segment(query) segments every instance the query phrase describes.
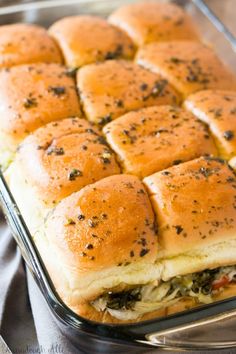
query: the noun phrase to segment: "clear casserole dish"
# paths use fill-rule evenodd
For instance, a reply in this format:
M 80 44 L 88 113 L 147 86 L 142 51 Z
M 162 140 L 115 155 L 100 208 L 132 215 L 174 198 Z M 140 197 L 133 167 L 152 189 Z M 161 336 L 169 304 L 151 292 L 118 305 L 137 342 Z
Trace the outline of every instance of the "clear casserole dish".
M 236 299 L 232 298 L 209 305 L 203 305 L 197 308 L 163 318 L 127 325 L 117 325 L 96 323 L 85 319 L 75 314 L 62 303 L 53 287 L 48 274 L 39 255 L 28 230 L 12 196 L 2 174 L 0 174 L 0 198 L 3 210 L 12 229 L 15 238 L 21 250 L 23 256 L 53 314 L 62 331 L 85 352 L 94 353 L 127 353 L 128 351 L 132 353 L 155 352 L 160 348 L 169 349 L 188 350 L 192 349 L 199 350 L 236 347 L 235 329 Z M 94 0 L 80 1 L 76 0 L 62 1 L 43 1 L 6 7 L 0 10 L 1 24 L 17 22 L 30 22 L 39 24 L 46 27 L 58 19 L 62 17 L 77 13 L 87 13 L 105 16 L 119 6 L 128 2 L 123 0 Z M 234 49 L 235 41 L 220 22 L 210 13 L 204 3 L 197 1 L 177 1 L 191 13 L 203 37 L 208 42 L 213 44 L 220 58 L 236 73 Z

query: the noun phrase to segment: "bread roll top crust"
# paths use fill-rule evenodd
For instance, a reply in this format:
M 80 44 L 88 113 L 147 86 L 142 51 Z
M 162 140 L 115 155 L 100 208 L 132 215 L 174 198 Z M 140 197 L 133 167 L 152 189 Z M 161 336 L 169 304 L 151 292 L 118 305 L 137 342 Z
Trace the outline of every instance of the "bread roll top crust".
M 27 64 L 39 62 L 52 63 L 50 62 L 58 63 L 62 63 L 62 57 L 59 49 L 53 39 L 48 34 L 44 28 L 39 26 L 30 24 L 17 23 L 13 24 L 0 26 L 0 67 L 10 67 L 16 65 Z
M 189 96 L 184 103 L 184 107 L 196 115 L 197 118 L 208 124 L 209 128 L 217 143 L 219 150 L 221 156 L 228 159 L 236 155 L 236 92 L 231 91 L 209 90 L 201 91 Z
M 116 272 L 125 266 L 135 262 L 154 263 L 157 253 L 157 238 L 152 207 L 143 185 L 136 176 L 124 175 L 116 175 L 105 178 L 100 181 L 88 186 L 66 198 L 56 207 L 52 215 L 50 216 L 46 225 L 46 234 L 51 243 L 58 249 L 59 254 L 63 253 L 63 262 L 77 268 L 78 272 L 84 274 L 88 271 L 97 271 L 111 267 L 118 267 Z
M 113 153 L 106 144 L 105 140 L 99 133 L 97 129 L 84 119 L 78 118 L 70 118 L 56 122 L 50 123 L 40 128 L 26 138 L 20 146 L 18 150 L 16 158 L 17 168 L 21 168 L 28 184 L 37 191 L 39 198 L 43 200 L 46 205 L 51 206 L 65 197 L 87 185 L 112 174 L 119 174 L 120 170 L 117 164 Z
M 134 174 L 141 178 L 143 178 L 153 173 L 164 169 L 174 164 L 190 160 L 203 155 L 209 154 L 218 155 L 213 141 L 208 132 L 207 127 L 198 120 L 192 115 L 180 108 L 169 106 L 155 106 L 128 113 L 105 126 L 103 130 L 106 135 L 108 143 L 117 154 L 125 173 L 129 173 Z
M 49 32 L 55 39 L 60 47 L 64 56 L 66 64 L 70 67 L 78 67 L 95 62 L 102 61 L 109 59 L 114 59 L 121 58 L 130 59 L 133 57 L 135 48 L 130 38 L 126 34 L 126 33 L 110 24 L 104 19 L 94 16 L 82 15 L 84 16 L 73 16 L 64 18 L 56 22 L 50 27 Z
M 201 43 L 194 41 L 171 41 L 173 42 L 159 43 L 152 43 L 145 46 L 138 51 L 136 59 L 137 63 L 161 75 L 166 79 L 185 97 L 194 92 L 207 89 L 236 90 L 236 78 L 220 60 L 212 49 Z
M 159 229 L 159 234 L 160 256 L 167 258 L 185 254 L 200 249 L 206 248 L 211 245 L 227 242 L 236 238 L 236 178 L 234 174 L 227 164 L 222 160 L 206 157 L 178 165 L 152 175 L 143 180 L 149 192 L 157 218 L 157 222 Z
M 89 120 L 101 124 L 106 123 L 120 116 L 129 111 L 154 105 L 175 104 L 179 102 L 179 98 L 174 89 L 170 86 L 168 82 L 160 76 L 145 69 L 131 62 L 120 60 L 109 60 L 103 63 L 93 64 L 84 67 L 77 72 L 77 83 L 83 106 L 86 115 Z
M 163 4 L 156 1 L 144 1 L 125 5 L 116 10 L 110 15 L 109 20 L 112 23 L 127 32 L 128 34 L 138 46 L 140 46 L 146 43 L 163 41 L 197 39 L 198 37 L 197 33 L 192 21 L 183 10 L 183 9 L 173 4 L 167 3 Z

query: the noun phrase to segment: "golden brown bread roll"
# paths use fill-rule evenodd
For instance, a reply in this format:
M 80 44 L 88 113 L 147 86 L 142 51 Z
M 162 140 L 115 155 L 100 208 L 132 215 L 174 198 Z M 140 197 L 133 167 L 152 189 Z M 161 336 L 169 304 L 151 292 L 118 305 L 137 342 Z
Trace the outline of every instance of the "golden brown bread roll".
M 110 15 L 109 20 L 112 23 L 127 32 L 128 34 L 139 47 L 145 44 L 145 43 L 174 40 L 193 40 L 198 39 L 197 33 L 192 21 L 182 9 L 174 4 L 168 3 L 160 3 L 156 1 L 143 1 L 138 3 L 124 5 L 116 10 Z
M 236 90 L 236 78 L 220 60 L 212 49 L 201 43 L 192 41 L 171 41 L 173 42 L 159 43 L 152 43 L 145 46 L 138 51 L 136 59 L 137 63 L 161 75 L 165 78 L 185 97 L 194 92 L 207 89 Z
M 16 65 L 40 62 L 51 63 L 49 62 L 62 63 L 62 56 L 59 49 L 54 41 L 47 33 L 45 29 L 39 26 L 30 24 L 17 23 L 8 25 L 0 26 L 0 67 L 10 67 Z
M 133 57 L 135 48 L 129 37 L 121 30 L 108 23 L 106 20 L 95 16 L 85 16 L 72 16 L 61 19 L 55 23 L 50 27 L 49 32 L 55 39 L 60 47 L 64 56 L 66 64 L 70 67 L 75 68 L 95 62 L 111 59 L 117 59 L 121 58 L 130 59 Z
M 196 117 L 207 124 L 216 142 L 221 157 L 228 159 L 236 155 L 236 92 L 230 91 L 219 91 L 207 90 L 205 91 L 201 91 L 188 97 L 184 103 L 184 107 L 196 115 Z
M 162 279 L 167 280 L 179 274 L 186 274 L 217 267 L 236 263 L 236 193 L 235 189 L 236 177 L 227 164 L 222 160 L 206 157 L 178 165 L 152 175 L 143 180 L 148 189 L 156 215 L 159 228 L 159 248 L 158 259 L 162 260 L 163 266 Z
M 34 234 L 42 224 L 46 215 L 58 202 L 72 193 L 78 191 L 85 186 L 113 174 L 119 174 L 120 170 L 117 164 L 113 153 L 106 144 L 105 140 L 93 126 L 89 122 L 84 119 L 78 118 L 70 118 L 63 120 L 47 124 L 37 130 L 26 138 L 19 147 L 14 161 L 11 165 L 6 174 L 10 188 L 13 193 L 17 203 L 30 230 Z
M 93 64 L 88 65 L 79 70 L 77 74 L 77 84 L 84 110 L 89 120 L 96 123 L 103 124 L 108 122 L 129 111 L 153 105 L 174 104 L 178 102 L 178 97 L 174 89 L 169 85 L 167 81 L 160 76 L 145 69 L 133 63 L 126 61 L 110 60 L 103 63 Z
M 179 108 L 170 106 L 153 106 L 128 113 L 105 126 L 103 130 L 112 149 L 116 152 L 125 173 L 134 174 L 141 178 L 171 166 L 171 165 L 190 160 L 207 154 L 217 156 L 217 152 L 212 139 L 209 135 L 207 128 L 191 114 Z
M 89 302 L 110 289 L 122 290 L 142 284 L 154 281 L 159 277 L 160 270 L 155 264 L 157 249 L 157 238 L 152 208 L 142 183 L 135 176 L 123 175 L 116 175 L 101 180 L 84 188 L 80 191 L 62 200 L 48 217 L 43 235 L 38 235 L 35 240 L 44 261 L 57 291 L 65 303 L 73 309 L 80 309 L 80 303 Z M 86 311 L 83 305 L 81 311 Z
M 77 96 L 75 83 L 72 78 L 68 76 L 66 68 L 57 64 L 52 64 L 36 63 L 38 64 L 25 65 L 13 67 L 9 69 L 0 71 L 0 82 L 1 80 L 0 95 L 1 116 L 0 125 L 0 165 L 6 166 L 11 160 L 18 145 L 23 139 L 27 135 L 41 126 L 52 121 L 59 120 L 71 116 L 80 115 L 80 104 Z

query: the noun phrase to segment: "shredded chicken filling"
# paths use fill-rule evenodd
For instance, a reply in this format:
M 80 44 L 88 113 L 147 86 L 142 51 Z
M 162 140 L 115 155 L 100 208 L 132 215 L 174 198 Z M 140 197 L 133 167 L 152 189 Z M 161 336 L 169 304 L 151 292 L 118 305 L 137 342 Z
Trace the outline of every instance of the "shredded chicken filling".
M 184 298 L 193 298 L 196 303 L 203 304 L 207 304 L 213 302 L 213 296 L 224 289 L 229 283 L 236 282 L 236 266 L 231 266 L 227 267 L 221 267 L 216 269 L 208 270 L 183 276 L 178 276 L 166 282 L 161 281 L 158 285 L 149 284 L 121 292 L 109 291 L 108 293 L 104 294 L 90 304 L 98 311 L 108 312 L 114 317 L 121 320 L 129 320 L 136 319 L 146 313 L 150 312 L 170 306 L 175 303 Z

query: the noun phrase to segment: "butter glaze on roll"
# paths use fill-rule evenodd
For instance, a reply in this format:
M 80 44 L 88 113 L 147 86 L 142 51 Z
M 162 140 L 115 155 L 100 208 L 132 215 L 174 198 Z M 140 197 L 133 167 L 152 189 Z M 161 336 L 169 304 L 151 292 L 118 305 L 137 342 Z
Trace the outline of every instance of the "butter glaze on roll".
M 216 141 L 219 153 L 223 158 L 229 159 L 234 156 L 236 156 L 236 92 L 230 91 L 219 91 L 207 90 L 205 91 L 201 91 L 188 97 L 184 103 L 184 107 L 196 115 L 196 117 L 204 122 L 208 125 L 211 132 Z
M 64 56 L 66 64 L 70 67 L 77 68 L 90 63 L 112 59 L 120 59 L 118 58 L 131 59 L 134 55 L 134 46 L 130 38 L 126 34 L 126 33 L 110 24 L 104 19 L 94 16 L 87 16 L 72 16 L 61 19 L 55 23 L 50 27 L 49 32 L 55 39 L 60 47 Z
M 52 123 L 50 123 L 40 128 L 26 138 L 19 147 L 14 161 L 8 169 L 6 174 L 11 189 L 20 208 L 28 227 L 35 233 L 42 223 L 48 211 L 54 207 L 60 200 L 88 185 L 110 175 L 119 174 L 120 170 L 117 164 L 113 153 L 106 144 L 105 140 L 99 133 L 89 122 L 84 119 L 76 118 L 70 118 Z
M 35 240 L 57 290 L 64 302 L 73 309 L 78 309 L 79 305 L 92 300 L 110 289 L 123 290 L 139 284 L 143 284 L 156 280 L 159 276 L 160 270 L 154 265 L 158 250 L 153 211 L 143 185 L 136 176 L 122 175 L 116 175 L 104 179 L 96 183 L 83 188 L 80 192 L 75 193 L 60 202 L 48 219 L 45 226 L 45 234 Z M 82 306 L 82 311 L 86 311 L 86 307 Z
M 100 124 L 104 124 L 122 115 L 127 112 L 141 108 L 155 105 L 172 104 L 178 104 L 179 98 L 174 89 L 169 85 L 168 81 L 164 79 L 160 76 L 145 69 L 136 64 L 126 61 L 110 60 L 103 63 L 93 64 L 88 65 L 80 69 L 77 74 L 77 84 L 80 95 L 83 108 L 88 119 L 93 122 Z
M 164 106 L 156 107 L 154 106 L 131 112 L 106 125 L 103 129 L 108 142 L 117 155 L 125 173 L 134 174 L 141 178 L 176 164 L 196 158 L 205 155 L 213 155 L 217 156 L 217 151 L 205 125 L 203 124 L 192 115 L 182 109 L 169 106 Z
M 236 90 L 236 78 L 220 60 L 212 49 L 201 43 L 193 41 L 171 41 L 173 42 L 159 43 L 152 43 L 145 46 L 138 51 L 136 59 L 137 63 L 161 75 L 171 83 L 182 95 L 185 98 L 192 93 L 202 90 L 209 89 L 232 90 Z
M 10 162 L 18 145 L 28 134 L 41 126 L 50 122 L 73 116 L 80 115 L 80 104 L 77 96 L 75 83 L 72 78 L 68 76 L 66 68 L 57 64 L 49 64 L 40 63 L 36 64 L 17 66 L 9 69 L 0 71 L 0 79 L 1 83 L 0 92 L 1 120 L 0 118 L 0 165 L 5 166 Z
M 0 67 L 10 67 L 16 65 L 40 62 L 51 63 L 49 62 L 62 63 L 63 59 L 60 51 L 53 39 L 49 36 L 46 30 L 42 27 L 30 24 L 17 23 L 13 24 L 0 26 Z
M 167 3 L 160 3 L 156 1 L 144 1 L 125 5 L 116 10 L 110 15 L 109 20 L 110 22 L 124 30 L 133 40 L 139 47 L 145 44 L 145 43 L 174 40 L 194 40 L 198 39 L 198 35 L 191 19 L 183 10 L 183 9 L 173 4 Z

